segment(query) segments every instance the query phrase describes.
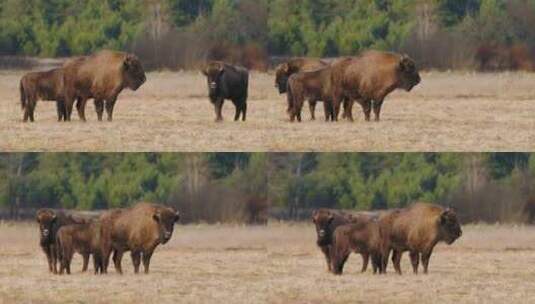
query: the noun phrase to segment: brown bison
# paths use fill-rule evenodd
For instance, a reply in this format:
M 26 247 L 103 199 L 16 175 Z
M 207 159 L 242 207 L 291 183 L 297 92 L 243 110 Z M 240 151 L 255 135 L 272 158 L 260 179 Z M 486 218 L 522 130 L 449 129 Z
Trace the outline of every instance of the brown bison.
M 333 237 L 333 244 L 331 250 L 331 268 L 333 273 L 338 275 L 342 274 L 344 265 L 351 252 L 355 252 L 372 256 L 373 273 L 384 273 L 383 262 L 383 256 L 388 253 L 388 244 L 384 240 L 380 232 L 378 217 L 366 218 L 368 217 L 362 217 L 354 220 L 349 224 L 343 225 L 336 228 Z
M 34 111 L 38 100 L 49 101 L 56 101 L 58 120 L 59 121 L 65 120 L 64 93 L 64 87 L 63 70 L 60 68 L 42 72 L 33 72 L 25 74 L 21 79 L 19 87 L 20 93 L 21 106 L 24 111 L 23 118 L 24 123 L 25 122 L 29 121 L 34 122 Z
M 320 59 L 316 58 L 293 58 L 279 65 L 276 69 L 275 85 L 278 89 L 280 94 L 286 93 L 287 91 L 288 80 L 293 74 L 306 71 L 311 71 L 319 69 L 328 66 L 328 63 Z M 324 101 L 320 98 L 309 98 L 309 107 L 312 120 L 315 120 L 315 109 L 317 101 Z M 330 114 L 330 104 L 326 104 L 325 108 L 328 108 Z M 288 112 L 291 112 L 291 108 L 288 104 Z M 328 113 L 325 114 L 327 121 Z
M 65 95 L 66 121 L 70 120 L 74 101 L 78 98 L 77 108 L 80 119 L 85 121 L 85 106 L 88 99 L 94 99 L 98 120 L 101 121 L 104 109 L 104 101 L 106 109 L 108 121 L 112 120 L 114 106 L 118 96 L 124 88 L 129 88 L 135 91 L 146 81 L 145 73 L 140 61 L 134 54 L 104 50 L 89 56 L 76 58 L 65 63 L 63 67 L 64 71 Z
M 452 209 L 442 207 L 437 205 L 424 203 L 416 203 L 395 213 L 389 220 L 381 222 L 381 228 L 383 233 L 389 237 L 389 242 L 393 252 L 392 260 L 397 273 L 401 274 L 400 262 L 403 251 L 409 251 L 414 273 L 417 273 L 420 260 L 421 259 L 423 265 L 424 273 L 428 272 L 429 261 L 433 250 L 436 244 L 441 241 L 451 244 L 462 235 L 461 227 L 456 214 Z
M 312 217 L 313 222 L 315 225 L 317 236 L 317 244 L 318 246 L 324 254 L 329 272 L 332 270 L 331 256 L 330 252 L 333 244 L 333 234 L 337 227 L 350 223 L 356 220 L 369 218 L 375 216 L 375 213 L 369 212 L 360 212 L 351 214 L 329 209 L 320 208 L 314 211 Z M 366 253 L 361 253 L 363 261 L 362 272 L 366 271 L 369 259 L 369 255 Z
M 103 261 L 103 273 L 106 273 L 109 262 L 110 255 L 113 250 L 113 258 L 115 267 L 118 273 L 122 273 L 121 261 L 124 252 L 130 251 L 134 267 L 135 274 L 139 272 L 139 268 L 142 256 L 145 273 L 149 273 L 149 266 L 151 257 L 156 247 L 160 244 L 165 244 L 171 239 L 175 223 L 179 220 L 179 213 L 171 208 L 156 204 L 146 203 L 139 203 L 130 208 L 111 210 L 104 213 L 101 217 L 101 250 Z
M 371 51 L 367 51 L 356 57 L 351 57 L 350 60 L 340 60 L 332 64 L 333 90 L 333 108 L 335 121 L 337 120 L 341 102 L 345 99 L 349 102 L 346 109 L 349 120 L 353 120 L 352 113 L 352 106 L 355 99 L 361 104 L 365 115 L 365 119 L 369 121 L 373 102 L 373 109 L 376 121 L 380 121 L 380 115 L 381 107 L 386 96 L 396 89 L 400 88 L 410 92 L 421 80 L 418 70 L 414 61 L 405 55 L 401 55 L 387 52 Z
M 102 273 L 102 264 L 100 240 L 100 221 L 92 221 L 84 224 L 74 224 L 63 226 L 57 231 L 56 242 L 57 255 L 60 262 L 60 269 L 59 273 L 62 274 L 65 270 L 67 274 L 70 274 L 70 266 L 74 252 L 76 252 L 83 256 L 83 273 L 87 270 L 90 255 L 93 255 L 94 268 L 95 274 Z
M 321 99 L 324 103 L 325 121 L 334 120 L 331 109 L 332 99 L 331 68 L 327 66 L 314 71 L 309 71 L 296 73 L 289 77 L 287 84 L 287 94 L 288 108 L 290 119 L 292 122 L 296 119 L 301 123 L 301 113 L 304 100 L 308 99 L 311 103 Z M 311 104 L 311 113 L 312 111 L 312 103 Z
M 46 255 L 50 272 L 57 273 L 57 253 L 55 239 L 56 241 L 56 235 L 58 231 L 62 226 L 74 224 L 85 224 L 89 219 L 80 216 L 64 213 L 66 212 L 49 209 L 39 209 L 36 214 L 36 219 L 39 225 L 40 233 L 40 246 Z
M 226 98 L 232 101 L 236 109 L 234 120 L 238 121 L 241 114 L 242 122 L 246 120 L 247 107 L 248 89 L 249 73 L 247 69 L 216 61 L 214 61 L 207 64 L 207 66 L 201 71 L 207 78 L 210 102 L 215 106 L 216 122 L 223 121 L 222 112 L 223 103 Z

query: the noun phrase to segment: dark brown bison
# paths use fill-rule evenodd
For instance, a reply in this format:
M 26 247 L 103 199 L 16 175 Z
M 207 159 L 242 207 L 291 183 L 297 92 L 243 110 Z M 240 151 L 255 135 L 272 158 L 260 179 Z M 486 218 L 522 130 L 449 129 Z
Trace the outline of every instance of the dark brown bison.
M 102 273 L 102 264 L 100 240 L 100 221 L 92 221 L 84 224 L 74 224 L 62 226 L 58 231 L 56 237 L 56 243 L 57 255 L 60 262 L 60 268 L 59 273 L 62 274 L 65 270 L 67 274 L 71 274 L 70 267 L 73 256 L 75 252 L 79 253 L 83 258 L 83 267 L 82 271 L 86 272 L 90 255 L 93 255 L 94 268 L 95 274 Z
M 375 116 L 375 120 L 379 122 L 381 107 L 386 96 L 396 89 L 400 88 L 410 92 L 421 80 L 418 70 L 414 61 L 405 55 L 386 52 L 372 51 L 367 51 L 356 57 L 351 57 L 350 60 L 340 60 L 331 64 L 333 69 L 332 74 L 333 80 L 333 107 L 335 120 L 337 119 L 341 103 L 344 99 L 349 101 L 346 109 L 349 120 L 353 120 L 352 113 L 352 105 L 356 99 L 361 105 L 365 115 L 365 119 L 369 121 L 373 102 L 373 108 Z
M 88 219 L 83 217 L 72 214 L 68 214 L 62 211 L 47 209 L 39 209 L 36 214 L 36 219 L 39 225 L 40 233 L 40 246 L 46 255 L 50 272 L 57 273 L 57 256 L 56 243 L 55 243 L 57 231 L 64 225 L 79 224 L 87 223 Z M 87 266 L 83 267 L 87 269 Z
M 289 80 L 290 76 L 296 73 L 307 71 L 311 71 L 319 69 L 328 66 L 328 63 L 320 59 L 316 58 L 293 58 L 279 65 L 276 69 L 275 85 L 278 89 L 280 94 L 283 94 L 287 92 L 288 78 Z M 312 120 L 315 120 L 315 109 L 317 101 L 324 101 L 321 99 L 309 98 L 309 107 Z M 290 104 L 287 111 L 289 112 L 291 111 Z M 324 116 L 328 117 L 327 112 Z M 330 113 L 330 106 L 329 111 Z
M 101 250 L 103 261 L 103 273 L 106 273 L 109 262 L 110 255 L 113 250 L 113 258 L 115 267 L 118 273 L 122 273 L 121 261 L 124 252 L 130 251 L 134 267 L 135 274 L 139 272 L 139 268 L 142 256 L 145 273 L 149 273 L 149 266 L 151 257 L 156 247 L 160 244 L 165 244 L 171 239 L 175 223 L 179 220 L 179 213 L 171 208 L 156 204 L 146 203 L 139 203 L 130 208 L 111 210 L 104 213 L 101 217 Z
M 290 119 L 292 122 L 296 119 L 301 123 L 301 117 L 302 107 L 305 99 L 312 101 L 322 100 L 324 103 L 325 121 L 334 120 L 331 109 L 332 101 L 331 68 L 328 66 L 316 70 L 296 73 L 290 76 L 287 82 L 287 94 L 288 108 Z M 312 111 L 312 103 L 311 105 L 311 113 Z
M 28 119 L 32 122 L 34 121 L 34 111 L 38 100 L 49 101 L 56 101 L 58 120 L 59 121 L 65 120 L 64 93 L 64 87 L 63 70 L 60 68 L 42 72 L 33 72 L 25 74 L 21 79 L 19 87 L 20 93 L 21 106 L 24 112 L 23 117 L 23 121 L 27 123 Z
M 225 98 L 232 101 L 236 109 L 234 120 L 238 121 L 241 115 L 243 121 L 246 121 L 247 106 L 249 73 L 246 68 L 234 66 L 218 61 L 209 62 L 202 72 L 207 78 L 210 102 L 215 106 L 216 121 L 218 122 L 223 120 L 222 114 L 221 112 Z
M 360 212 L 351 214 L 329 209 L 321 208 L 313 211 L 312 219 L 315 225 L 317 236 L 317 244 L 318 246 L 324 254 L 329 272 L 332 270 L 331 257 L 331 253 L 330 253 L 333 243 L 333 235 L 336 228 L 342 225 L 348 224 L 355 220 L 369 218 L 375 216 L 375 213 L 369 212 Z M 369 255 L 366 253 L 361 253 L 363 261 L 362 272 L 366 271 L 369 259 Z
M 372 257 L 373 273 L 384 273 L 383 262 L 383 256 L 388 253 L 388 243 L 385 242 L 380 232 L 378 217 L 366 218 L 368 217 L 362 217 L 352 221 L 350 224 L 343 225 L 336 228 L 333 237 L 333 244 L 331 250 L 331 268 L 333 273 L 338 275 L 342 274 L 344 265 L 351 252 L 355 252 L 368 255 Z
M 140 61 L 134 54 L 104 50 L 89 56 L 76 58 L 65 63 L 63 67 L 64 71 L 65 93 L 66 121 L 70 120 L 74 101 L 78 98 L 77 108 L 80 119 L 85 121 L 85 106 L 88 99 L 94 99 L 98 120 L 101 121 L 104 109 L 104 101 L 108 118 L 108 122 L 112 120 L 114 106 L 118 96 L 124 88 L 129 88 L 135 91 L 146 81 L 145 73 Z
M 383 221 L 381 224 L 384 233 L 389 236 L 390 247 L 392 248 L 393 252 L 392 260 L 397 273 L 401 274 L 400 262 L 403 251 L 409 251 L 414 273 L 417 273 L 420 260 L 421 259 L 423 265 L 424 273 L 428 272 L 429 261 L 433 250 L 436 244 L 441 241 L 451 244 L 462 235 L 461 227 L 456 214 L 452 209 L 442 207 L 437 205 L 424 203 L 416 203 L 406 208 L 400 210 L 391 217 L 389 221 Z

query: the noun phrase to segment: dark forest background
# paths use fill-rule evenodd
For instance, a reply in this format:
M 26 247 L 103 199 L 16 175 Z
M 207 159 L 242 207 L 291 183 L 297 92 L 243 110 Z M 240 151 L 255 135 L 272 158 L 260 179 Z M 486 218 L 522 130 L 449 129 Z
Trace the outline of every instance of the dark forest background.
M 416 200 L 440 203 L 457 209 L 463 221 L 508 222 L 525 222 L 535 208 L 528 203 L 535 192 L 535 154 L 525 153 L 326 153 L 112 153 L 16 153 L 12 154 L 0 154 L 0 208 L 3 218 L 19 218 L 32 215 L 36 208 L 46 207 L 85 210 L 94 210 L 128 206 L 140 200 L 147 200 L 177 207 L 184 215 L 184 221 L 264 223 L 268 217 L 288 219 L 299 219 L 307 216 L 312 208 L 323 207 L 359 210 L 380 209 L 405 206 Z
M 516 69 L 533 70 L 535 58 L 535 0 L 281 0 L 0 0 L 0 55 L 17 55 L 45 57 L 64 57 L 90 53 L 103 48 L 133 51 L 141 57 L 148 68 L 192 68 L 207 59 L 220 59 L 240 63 L 250 68 L 267 69 L 277 56 L 305 56 L 328 57 L 357 54 L 361 50 L 370 49 L 391 50 L 405 52 L 416 58 L 422 67 L 444 69 L 456 68 L 493 70 Z

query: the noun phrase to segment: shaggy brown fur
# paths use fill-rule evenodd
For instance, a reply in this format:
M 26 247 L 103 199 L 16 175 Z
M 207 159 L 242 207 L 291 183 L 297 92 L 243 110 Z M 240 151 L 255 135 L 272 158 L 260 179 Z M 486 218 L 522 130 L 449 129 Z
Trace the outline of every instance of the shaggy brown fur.
M 385 273 L 384 269 L 382 265 L 383 256 L 388 253 L 388 247 L 380 233 L 380 228 L 377 216 L 372 218 L 361 218 L 353 221 L 349 224 L 343 225 L 336 228 L 333 237 L 333 243 L 331 251 L 331 268 L 333 273 L 338 275 L 342 274 L 344 265 L 347 259 L 352 251 L 358 253 L 371 255 L 374 273 Z
M 83 273 L 87 270 L 90 255 L 93 255 L 94 268 L 95 274 L 102 273 L 102 260 L 100 252 L 100 221 L 92 221 L 85 224 L 75 224 L 63 226 L 58 230 L 56 237 L 57 256 L 60 261 L 60 269 L 59 273 L 62 274 L 65 270 L 67 274 L 70 274 L 70 266 L 75 251 L 83 256 Z
M 108 121 L 112 121 L 113 109 L 118 96 L 124 88 L 129 88 L 135 91 L 147 80 L 141 62 L 134 54 L 104 50 L 87 57 L 80 57 L 69 61 L 64 64 L 65 96 L 66 120 L 70 122 L 74 100 L 79 99 L 77 106 L 78 113 L 81 120 L 85 121 L 85 106 L 88 99 L 94 98 L 98 119 L 101 122 L 104 109 L 104 101 L 108 117 Z
M 316 58 L 293 58 L 279 65 L 276 69 L 275 85 L 278 89 L 280 94 L 283 94 L 287 92 L 288 79 L 294 74 L 296 73 L 316 70 L 328 66 L 328 63 L 320 59 Z M 315 109 L 317 101 L 323 101 L 323 99 L 309 98 L 308 101 L 312 120 L 315 120 Z M 323 106 L 330 111 L 330 104 L 328 104 Z M 288 112 L 292 111 L 291 110 L 291 105 L 288 105 Z M 326 120 L 329 115 L 326 112 Z
M 318 246 L 324 254 L 329 272 L 331 269 L 331 256 L 330 252 L 333 242 L 333 235 L 336 228 L 338 227 L 359 219 L 368 218 L 376 216 L 376 213 L 368 212 L 359 212 L 351 214 L 329 209 L 320 208 L 313 212 L 312 219 L 315 225 L 317 236 L 317 244 Z M 369 259 L 369 255 L 366 253 L 361 253 L 363 261 L 362 272 L 366 271 Z
M 436 244 L 441 241 L 451 244 L 462 235 L 461 227 L 455 212 L 451 209 L 432 204 L 424 203 L 416 203 L 393 214 L 390 219 L 382 222 L 381 227 L 385 230 L 389 237 L 390 246 L 393 250 L 392 260 L 397 273 L 401 274 L 400 262 L 402 253 L 409 250 L 414 273 L 417 273 L 420 260 L 421 259 L 424 270 L 424 274 L 428 272 L 429 261 L 433 250 Z
M 49 270 L 50 272 L 57 273 L 57 256 L 56 243 L 55 243 L 57 231 L 64 225 L 79 224 L 87 223 L 88 219 L 74 214 L 67 214 L 62 211 L 50 209 L 39 209 L 36 214 L 36 219 L 39 225 L 40 233 L 40 245 L 47 258 Z
M 100 217 L 101 221 L 101 249 L 103 260 L 103 272 L 106 273 L 110 255 L 113 250 L 113 259 L 117 272 L 122 273 L 121 261 L 123 253 L 130 250 L 134 267 L 135 274 L 139 272 L 140 261 L 142 255 L 145 273 L 149 273 L 149 266 L 151 257 L 156 247 L 160 244 L 164 244 L 168 242 L 172 236 L 174 225 L 179 219 L 179 213 L 171 208 L 156 204 L 146 203 L 139 203 L 130 208 L 111 210 L 106 212 Z
M 335 62 L 331 65 L 333 69 L 332 73 L 334 94 L 333 97 L 333 107 L 335 119 L 337 119 L 340 107 L 340 103 L 346 98 L 349 102 L 346 109 L 349 120 L 353 120 L 352 113 L 353 100 L 357 100 L 361 105 L 365 115 L 365 119 L 369 121 L 373 102 L 373 108 L 376 122 L 380 120 L 380 115 L 381 107 L 386 96 L 396 89 L 399 88 L 409 91 L 421 81 L 415 62 L 407 56 L 393 53 L 374 51 L 367 51 L 356 57 L 349 58 L 349 60 L 342 60 Z
M 33 72 L 25 74 L 20 81 L 20 94 L 21 106 L 24 111 L 23 118 L 24 123 L 25 122 L 29 121 L 34 122 L 34 111 L 38 100 L 49 101 L 56 101 L 58 120 L 59 121 L 65 120 L 64 93 L 64 89 L 63 70 L 60 68 L 42 72 Z

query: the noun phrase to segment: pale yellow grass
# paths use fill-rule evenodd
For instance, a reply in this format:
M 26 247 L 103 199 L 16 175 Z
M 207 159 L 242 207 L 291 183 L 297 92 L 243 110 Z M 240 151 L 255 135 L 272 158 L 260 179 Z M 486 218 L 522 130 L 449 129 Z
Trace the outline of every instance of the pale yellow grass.
M 375 276 L 370 273 L 358 273 L 361 265 L 360 257 L 354 255 L 349 259 L 345 274 L 339 278 L 327 273 L 322 255 L 314 243 L 314 230 L 311 224 L 271 224 L 267 227 L 217 226 L 177 226 L 173 237 L 169 244 L 159 247 L 153 257 L 150 275 L 133 275 L 129 255 L 124 258 L 125 275 L 121 276 L 114 273 L 104 276 L 96 276 L 90 273 L 81 274 L 80 256 L 75 256 L 74 274 L 70 276 L 55 276 L 47 273 L 46 260 L 38 246 L 37 227 L 33 224 L 13 224 L 5 223 L 0 225 L 0 303 L 239 303 L 510 303 L 529 303 L 535 296 L 535 228 L 531 227 L 473 225 L 465 227 L 463 237 L 451 246 L 438 245 L 432 258 L 429 275 L 413 275 L 409 270 L 408 256 L 404 256 L 402 266 L 405 273 L 402 277 L 392 273 L 391 267 L 387 276 Z
M 286 114 L 285 96 L 279 95 L 274 88 L 273 75 L 256 73 L 251 74 L 248 122 L 232 122 L 234 108 L 229 101 L 224 106 L 224 123 L 215 124 L 213 109 L 206 96 L 206 84 L 201 74 L 196 72 L 173 73 L 169 72 L 149 73 L 147 83 L 136 92 L 126 91 L 120 97 L 116 107 L 114 122 L 97 123 L 92 102 L 87 106 L 88 123 L 80 123 L 75 112 L 73 123 L 57 123 L 54 103 L 40 102 L 36 114 L 37 123 L 24 125 L 21 121 L 22 114 L 19 103 L 18 82 L 23 72 L 1 72 L 0 77 L 0 151 L 40 151 L 510 151 L 535 151 L 535 74 L 521 73 L 488 74 L 466 73 L 423 73 L 423 83 L 410 93 L 397 91 L 385 101 L 381 123 L 365 123 L 359 106 L 354 109 L 356 122 L 324 123 L 322 104 L 318 105 L 317 113 L 318 121 L 309 121 L 308 107 L 304 108 L 304 123 L 291 125 Z

